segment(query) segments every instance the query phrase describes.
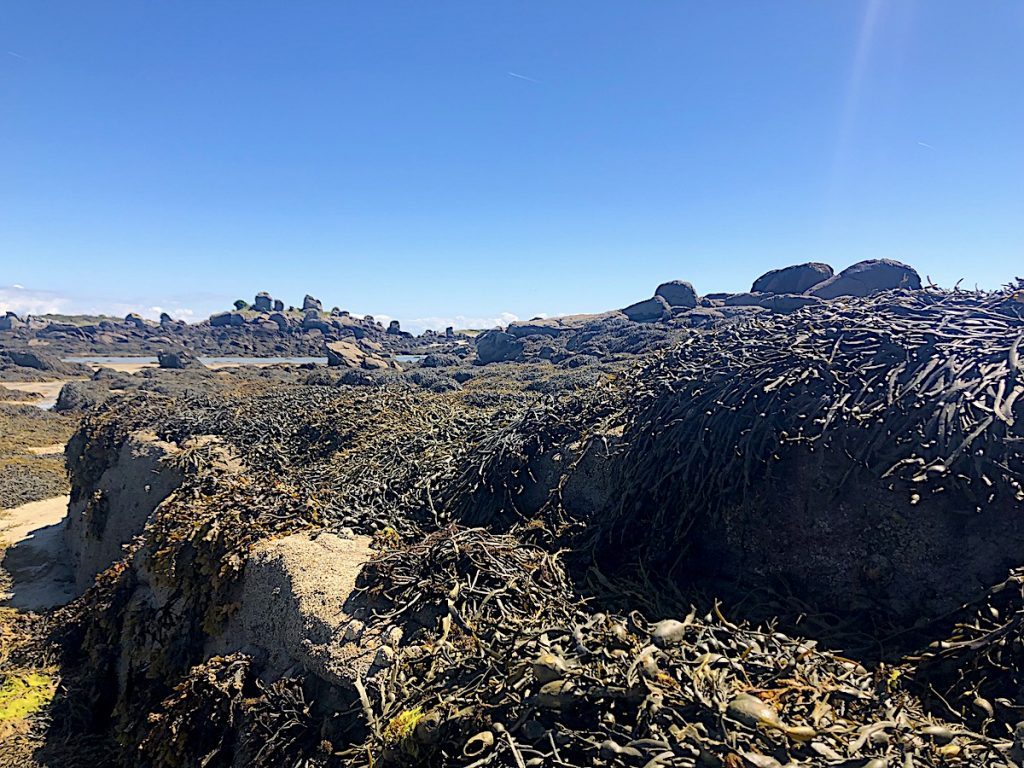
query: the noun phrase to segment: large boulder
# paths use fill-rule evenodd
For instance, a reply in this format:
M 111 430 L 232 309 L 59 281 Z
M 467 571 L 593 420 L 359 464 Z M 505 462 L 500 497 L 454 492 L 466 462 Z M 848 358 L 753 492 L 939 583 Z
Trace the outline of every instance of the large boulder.
M 265 292 L 261 292 L 256 295 L 252 306 L 254 310 L 261 312 L 270 312 L 273 308 L 273 300 L 269 293 Z
M 475 341 L 478 361 L 484 364 L 516 360 L 522 356 L 524 343 L 511 334 L 496 329 L 486 331 L 476 337 Z
M 800 294 L 835 275 L 832 267 L 823 263 L 811 262 L 786 267 L 769 271 L 762 275 L 753 282 L 751 293 L 769 293 Z
M 302 308 L 303 311 L 311 310 L 315 310 L 318 312 L 322 312 L 322 304 L 320 300 L 308 294 L 304 298 Z
M 290 326 L 287 318 L 282 312 L 274 312 L 269 317 L 269 322 L 276 324 L 280 332 L 286 332 Z
M 598 314 L 583 314 L 546 318 L 535 318 L 525 321 L 515 321 L 508 326 L 507 333 L 519 338 L 531 336 L 556 336 L 577 332 L 591 322 L 615 315 L 621 317 L 620 312 L 615 311 Z
M 392 335 L 401 335 L 402 333 L 399 320 L 391 320 L 386 331 L 387 334 Z
M 328 360 L 328 366 L 335 367 L 358 368 L 370 370 L 397 368 L 398 366 L 386 358 L 377 350 L 365 344 L 345 340 L 326 343 L 326 352 Z
M 227 326 L 239 327 L 245 324 L 245 318 L 242 314 L 234 312 L 223 312 L 212 315 L 209 319 L 210 327 L 229 327 Z
M 303 329 L 310 330 L 318 330 L 324 333 L 328 333 L 331 329 L 330 324 L 323 319 L 319 310 L 313 309 L 306 310 L 301 324 Z
M 622 313 L 630 320 L 636 322 L 655 322 L 669 318 L 671 314 L 670 305 L 662 296 L 655 296 L 650 299 L 638 302 L 623 309 Z
M 24 326 L 22 322 L 14 312 L 7 312 L 5 316 L 0 317 L 0 330 L 17 330 Z
M 286 309 L 283 300 L 278 299 L 273 300 L 273 305 L 272 309 L 276 312 L 282 312 Z
M 173 369 L 177 370 L 186 369 L 206 369 L 206 366 L 190 352 L 184 349 L 160 350 L 157 355 L 159 367 L 163 369 Z
M 697 306 L 697 294 L 691 283 L 679 280 L 675 280 L 659 285 L 654 294 L 664 299 L 670 307 L 676 308 L 678 307 L 693 308 Z
M 912 267 L 892 259 L 875 259 L 858 262 L 838 274 L 817 284 L 806 291 L 810 295 L 825 299 L 830 299 L 842 296 L 866 296 L 879 291 L 895 289 L 909 289 L 916 290 L 921 288 L 920 276 Z
M 146 329 L 146 323 L 143 317 L 136 313 L 129 313 L 125 318 L 126 323 L 133 326 L 138 329 Z
M 71 375 L 86 370 L 81 366 L 66 363 L 53 355 L 33 350 L 24 350 L 2 349 L 0 353 L 0 363 L 7 362 L 15 367 L 26 368 L 61 375 Z

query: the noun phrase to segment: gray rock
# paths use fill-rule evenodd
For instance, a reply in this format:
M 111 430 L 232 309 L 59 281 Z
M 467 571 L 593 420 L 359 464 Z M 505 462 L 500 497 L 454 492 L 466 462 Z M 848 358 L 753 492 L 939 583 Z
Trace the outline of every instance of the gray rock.
M 289 327 L 289 322 L 286 316 L 280 312 L 274 312 L 268 317 L 269 321 L 277 325 L 280 332 L 286 332 Z
M 7 312 L 5 316 L 0 318 L 0 330 L 17 330 L 23 327 L 23 323 L 14 312 Z
M 894 289 L 907 289 L 916 290 L 921 288 L 920 276 L 913 268 L 900 262 L 888 259 L 874 259 L 856 263 L 834 276 L 810 288 L 806 293 L 824 299 L 830 299 L 842 296 L 866 296 L 878 291 Z
M 366 370 L 378 370 L 396 367 L 393 363 L 385 358 L 380 352 L 379 347 L 368 342 L 360 343 L 349 341 L 337 341 L 327 343 L 325 347 L 328 360 L 328 366 L 335 367 L 360 368 Z
M 724 301 L 724 306 L 736 307 L 745 306 L 760 306 L 762 301 L 766 296 L 760 293 L 739 293 L 729 295 Z
M 523 348 L 523 342 L 511 335 L 499 330 L 489 330 L 477 336 L 475 341 L 478 361 L 485 364 L 489 363 L 516 360 L 522 356 Z
M 638 302 L 623 309 L 622 313 L 630 320 L 636 322 L 654 322 L 666 319 L 671 316 L 670 307 L 667 301 L 662 296 L 655 296 L 650 299 Z
M 680 307 L 692 308 L 697 306 L 697 295 L 692 285 L 688 282 L 676 280 L 660 284 L 654 294 L 663 298 L 671 308 Z
M 256 296 L 252 306 L 256 311 L 265 312 L 271 311 L 273 306 L 273 301 L 269 293 L 265 292 L 259 292 Z
M 330 332 L 331 328 L 330 324 L 323 319 L 319 310 L 315 309 L 307 309 L 301 324 L 302 328 L 308 330 L 318 330 L 324 333 Z
M 308 294 L 304 298 L 302 308 L 303 311 L 310 310 L 322 311 L 322 304 L 320 300 Z
M 166 350 L 162 350 L 157 353 L 159 367 L 163 369 L 173 369 L 177 370 L 186 369 L 206 369 L 206 366 L 187 350 L 182 349 Z
M 139 329 L 143 329 L 147 326 L 145 321 L 138 313 L 129 313 L 125 318 L 125 322 Z
M 62 374 L 69 374 L 77 371 L 79 367 L 65 363 L 53 355 L 33 350 L 25 350 L 3 349 L 0 353 L 0 361 L 7 360 L 16 367 L 28 368 L 40 371 Z
M 823 263 L 811 262 L 786 267 L 769 271 L 755 280 L 751 289 L 751 293 L 768 293 L 799 294 L 835 275 L 832 267 Z
M 401 335 L 402 333 L 399 320 L 391 320 L 387 329 L 386 333 L 392 335 Z
M 284 302 L 279 299 L 274 299 L 272 308 L 274 312 L 283 312 L 285 308 Z
M 821 303 L 821 299 L 813 296 L 786 294 L 772 294 L 762 299 L 759 305 L 776 313 L 787 314 L 808 306 L 816 305 Z
M 225 327 L 230 326 L 239 327 L 245 324 L 245 319 L 242 314 L 234 312 L 222 312 L 211 316 L 209 322 L 211 327 Z

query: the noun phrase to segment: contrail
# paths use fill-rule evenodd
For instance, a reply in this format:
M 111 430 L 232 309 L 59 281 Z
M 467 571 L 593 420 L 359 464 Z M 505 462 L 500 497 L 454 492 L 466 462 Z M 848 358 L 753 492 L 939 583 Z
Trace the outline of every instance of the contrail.
M 530 82 L 539 84 L 539 81 L 530 77 L 526 76 L 510 71 L 506 73 L 512 77 L 524 80 Z
M 934 146 L 931 145 L 927 143 L 921 141 L 917 141 L 918 146 L 931 150 L 935 150 Z
M 26 57 L 20 54 L 13 51 L 7 51 L 8 55 L 24 60 L 28 60 Z

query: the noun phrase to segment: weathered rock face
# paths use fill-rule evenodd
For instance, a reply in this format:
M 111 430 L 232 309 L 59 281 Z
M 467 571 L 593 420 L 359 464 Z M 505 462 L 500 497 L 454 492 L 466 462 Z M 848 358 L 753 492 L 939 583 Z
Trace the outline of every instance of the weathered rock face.
M 23 323 L 14 312 L 7 312 L 5 316 L 0 317 L 0 330 L 16 330 L 23 327 Z
M 751 289 L 751 293 L 767 293 L 800 294 L 834 275 L 832 267 L 823 263 L 811 262 L 769 271 L 755 280 Z
M 345 341 L 328 342 L 325 347 L 328 360 L 328 366 L 335 367 L 360 368 L 366 370 L 377 370 L 397 367 L 377 351 L 367 347 L 364 343 Z
M 522 356 L 523 350 L 523 343 L 513 335 L 497 330 L 489 330 L 477 336 L 475 341 L 478 361 L 485 364 L 489 363 L 516 360 Z
M 661 297 L 673 308 L 681 307 L 692 308 L 697 306 L 697 295 L 692 285 L 688 282 L 676 280 L 659 285 L 654 294 Z
M 278 312 L 282 312 L 286 309 L 283 301 L 279 299 L 275 299 L 273 302 L 273 308 L 272 306 L 273 311 Z
M 311 310 L 315 310 L 318 312 L 322 312 L 323 308 L 320 300 L 308 294 L 304 298 L 302 308 L 303 311 Z
M 814 286 L 807 291 L 810 295 L 825 299 L 830 299 L 842 296 L 852 296 L 863 297 L 879 291 L 902 288 L 916 290 L 921 288 L 920 276 L 913 268 L 900 262 L 888 259 L 878 259 L 859 262 L 849 267 L 838 274 Z
M 386 333 L 393 335 L 399 335 L 402 333 L 399 320 L 391 320 L 387 329 Z
M 60 375 L 71 375 L 84 370 L 79 366 L 66 363 L 52 355 L 32 349 L 21 350 L 13 349 L 1 349 L 0 354 L 0 363 L 7 362 L 13 366 Z
M 124 556 L 121 548 L 140 533 L 157 506 L 179 486 L 182 476 L 166 459 L 179 451 L 176 446 L 162 441 L 150 433 L 141 432 L 131 435 L 121 446 L 86 446 L 80 434 L 71 439 L 67 449 L 67 461 L 72 473 L 72 491 L 65 533 L 77 588 L 82 591 L 92 584 L 94 577 Z M 105 449 L 111 453 L 96 455 L 93 451 Z
M 277 325 L 280 332 L 284 332 L 288 330 L 289 326 L 289 322 L 286 316 L 280 312 L 275 312 L 269 316 L 269 321 Z
M 670 307 L 667 301 L 660 295 L 634 304 L 623 309 L 622 313 L 630 320 L 636 322 L 655 322 L 669 318 L 671 314 Z
M 223 312 L 211 316 L 209 322 L 211 327 L 239 327 L 245 325 L 245 320 L 242 314 L 235 312 Z
M 309 672 L 329 682 L 351 688 L 355 679 L 369 674 L 381 644 L 379 637 L 372 638 L 365 632 L 363 622 L 353 616 L 359 601 L 352 598 L 361 567 L 371 558 L 370 538 L 366 536 L 340 536 L 328 533 L 312 536 L 303 533 L 261 542 L 253 551 L 246 565 L 237 625 L 224 632 L 229 645 L 248 645 L 264 649 L 270 669 L 282 674 L 298 662 Z
M 515 321 L 508 326 L 507 333 L 519 338 L 531 336 L 560 336 L 578 331 L 590 323 L 614 316 L 623 317 L 618 311 L 598 314 L 583 314 L 571 315 L 549 318 L 536 318 L 526 321 Z
M 262 312 L 268 312 L 272 311 L 273 305 L 272 299 L 269 293 L 265 292 L 261 292 L 256 295 L 252 306 L 254 310 Z
M 316 309 L 307 309 L 303 318 L 301 326 L 307 330 L 318 330 L 325 334 L 330 331 L 331 325 L 323 319 L 320 311 Z
M 147 326 L 145 320 L 138 313 L 130 313 L 125 318 L 126 323 L 139 329 L 143 329 Z

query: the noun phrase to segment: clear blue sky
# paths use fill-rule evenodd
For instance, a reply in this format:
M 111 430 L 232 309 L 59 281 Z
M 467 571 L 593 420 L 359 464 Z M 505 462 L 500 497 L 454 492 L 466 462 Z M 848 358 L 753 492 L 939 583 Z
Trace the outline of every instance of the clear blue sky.
M 775 2 L 261 2 L 11 2 L 0 5 L 0 303 L 23 308 L 187 310 L 199 317 L 264 288 L 294 304 L 310 291 L 331 305 L 413 321 L 599 311 L 646 297 L 665 279 L 690 279 L 700 292 L 746 289 L 759 272 L 789 263 L 821 259 L 840 269 L 862 258 L 891 257 L 907 261 L 938 282 L 995 287 L 1024 270 L 1024 3 L 1019 0 L 779 0 Z

